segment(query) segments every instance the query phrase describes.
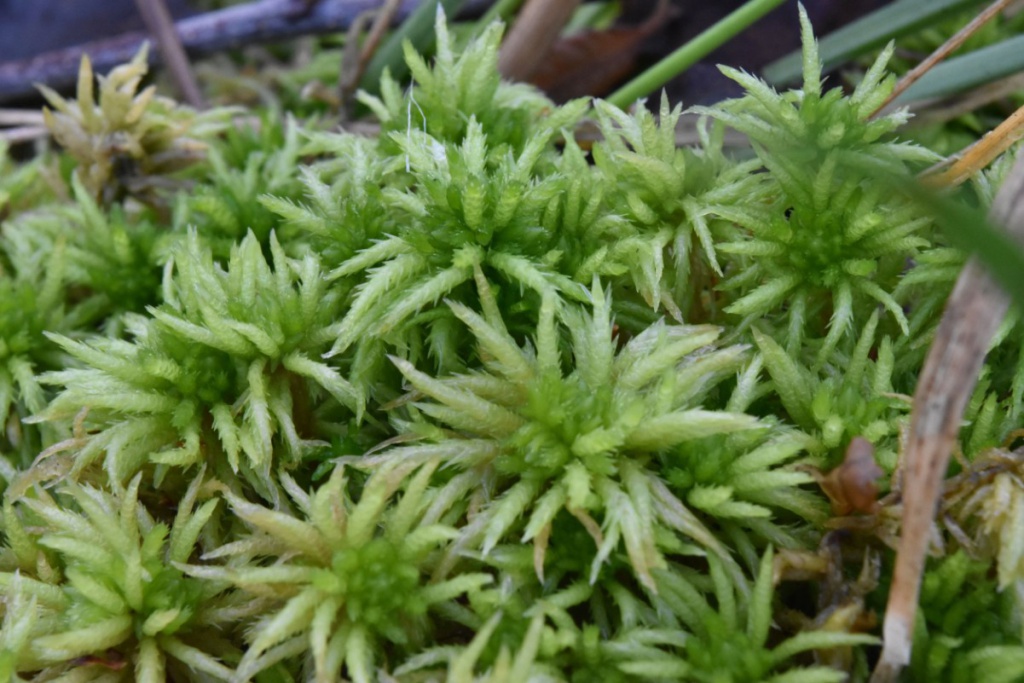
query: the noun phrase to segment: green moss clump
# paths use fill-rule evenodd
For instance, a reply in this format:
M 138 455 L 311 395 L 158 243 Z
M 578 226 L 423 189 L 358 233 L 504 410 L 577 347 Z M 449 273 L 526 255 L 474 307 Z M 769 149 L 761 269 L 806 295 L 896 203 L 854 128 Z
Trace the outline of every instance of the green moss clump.
M 50 187 L 43 161 L 0 164 L 0 539 L 0 678 L 27 681 L 494 681 L 709 681 L 805 683 L 862 679 L 879 640 L 872 607 L 885 598 L 871 567 L 891 564 L 909 398 L 943 299 L 963 258 L 936 230 L 929 213 L 897 188 L 936 155 L 897 138 L 906 113 L 869 117 L 892 86 L 882 55 L 851 94 L 824 88 L 806 15 L 804 89 L 779 94 L 752 76 L 728 71 L 747 93 L 701 112 L 697 145 L 679 148 L 674 131 L 683 111 L 663 100 L 658 115 L 579 100 L 558 107 L 530 87 L 502 83 L 495 68 L 501 27 L 489 27 L 460 51 L 440 16 L 434 63 L 407 49 L 414 82 L 407 88 L 385 76 L 380 97 L 360 96 L 382 125 L 375 139 L 277 113 L 225 128 L 233 109 L 196 114 L 143 88 L 144 54 L 95 84 L 86 60 L 75 101 L 47 92 L 49 123 L 63 151 L 68 187 Z M 1008 447 L 1024 406 L 1024 368 L 1012 320 L 1001 334 L 975 398 L 935 536 L 940 553 L 927 574 L 910 680 L 1012 680 L 1024 670 L 1019 587 L 1024 572 L 1022 459 Z M 748 134 L 754 153 L 738 161 L 722 145 L 727 126 Z M 990 203 L 998 169 L 978 181 L 972 201 Z M 603 137 L 589 147 L 575 127 L 589 115 Z M 836 492 L 858 496 L 858 505 L 836 506 Z

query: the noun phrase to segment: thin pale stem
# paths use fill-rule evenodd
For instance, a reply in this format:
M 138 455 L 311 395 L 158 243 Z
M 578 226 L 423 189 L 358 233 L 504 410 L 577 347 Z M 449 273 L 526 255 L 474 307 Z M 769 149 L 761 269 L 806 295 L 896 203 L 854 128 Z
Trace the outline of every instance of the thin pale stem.
M 188 103 L 192 106 L 200 109 L 205 107 L 204 101 L 172 16 L 163 0 L 136 0 L 136 5 L 149 31 L 157 41 L 161 53 L 174 82 Z
M 991 131 L 959 153 L 950 158 L 954 160 L 947 168 L 922 175 L 922 180 L 929 186 L 943 188 L 955 187 L 965 181 L 978 171 L 986 167 L 1024 136 L 1024 107 L 1023 105 Z
M 883 649 L 871 683 L 888 683 L 896 680 L 899 670 L 910 662 L 912 641 L 918 600 L 933 523 L 949 458 L 955 446 L 964 411 L 976 384 L 989 345 L 1009 306 L 1009 297 L 975 256 L 961 273 L 947 304 L 917 385 L 908 437 L 901 464 L 903 490 L 901 530 L 893 580 L 887 603 L 883 628 Z M 990 214 L 993 222 L 1003 227 L 1017 240 L 1024 239 L 1024 159 L 1020 156 L 996 196 Z
M 990 20 L 994 18 L 1008 6 L 1014 0 L 996 0 L 938 48 L 924 60 L 904 75 L 896 84 L 893 90 L 888 97 L 872 114 L 872 118 L 882 114 L 886 107 L 922 77 L 926 73 L 937 64 L 945 59 Z

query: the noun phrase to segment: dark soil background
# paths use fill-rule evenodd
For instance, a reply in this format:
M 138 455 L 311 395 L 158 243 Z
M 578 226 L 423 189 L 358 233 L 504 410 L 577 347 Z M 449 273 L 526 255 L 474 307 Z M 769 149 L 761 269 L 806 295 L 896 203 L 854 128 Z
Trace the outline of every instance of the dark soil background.
M 133 0 L 0 0 L 0 61 L 28 58 L 50 50 L 72 46 L 134 30 L 141 30 L 145 26 Z M 187 0 L 166 0 L 166 4 L 174 17 L 179 19 L 197 12 L 195 5 Z
M 667 89 L 671 100 L 684 102 L 688 105 L 705 104 L 741 94 L 741 88 L 718 71 L 716 64 L 726 64 L 756 73 L 771 62 L 800 47 L 797 0 L 789 0 L 670 84 Z M 674 0 L 672 4 L 680 10 L 649 43 L 650 50 L 644 54 L 644 61 L 654 62 L 743 4 L 741 0 Z M 823 36 L 886 4 L 891 0 L 802 0 L 818 37 Z M 635 0 L 624 2 L 625 17 L 641 15 L 651 0 Z
M 669 0 L 667 8 L 655 0 L 622 0 L 622 17 L 612 33 L 579 35 L 563 57 L 549 60 L 547 71 L 534 77 L 558 101 L 585 94 L 601 95 L 678 47 L 744 3 L 740 0 Z M 29 58 L 54 49 L 68 47 L 144 28 L 133 0 L 0 0 L 0 62 Z M 799 47 L 797 0 L 790 0 L 667 86 L 670 98 L 688 105 L 708 103 L 738 94 L 740 88 L 720 74 L 715 65 L 720 62 L 755 72 L 771 61 Z M 887 3 L 890 0 L 803 0 L 818 35 L 823 35 Z M 199 12 L 198 3 L 187 0 L 166 0 L 171 13 L 178 19 Z

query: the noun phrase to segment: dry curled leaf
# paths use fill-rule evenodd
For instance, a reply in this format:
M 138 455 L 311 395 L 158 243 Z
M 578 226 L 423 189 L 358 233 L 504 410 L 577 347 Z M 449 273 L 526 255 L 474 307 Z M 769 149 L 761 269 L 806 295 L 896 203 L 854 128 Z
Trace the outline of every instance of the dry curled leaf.
M 852 439 L 846 450 L 843 463 L 820 478 L 819 483 L 831 501 L 833 513 L 837 516 L 845 516 L 857 513 L 872 513 L 876 511 L 878 492 L 877 480 L 883 476 L 884 472 L 875 461 L 873 445 L 864 438 L 859 436 Z
M 53 110 L 44 107 L 43 115 L 46 125 L 57 140 L 78 163 L 78 174 L 83 184 L 96 199 L 106 205 L 130 195 L 152 204 L 157 190 L 168 185 L 167 176 L 189 166 L 203 157 L 206 147 L 200 136 L 223 128 L 224 111 L 215 115 L 199 116 L 191 109 L 179 106 L 172 100 L 158 96 L 154 86 L 139 89 L 148 71 L 147 48 L 144 44 L 131 62 L 115 68 L 106 76 L 99 76 L 96 92 L 94 75 L 88 55 L 81 58 L 76 100 L 67 100 L 45 85 L 38 87 Z
M 662 26 L 672 11 L 669 3 L 661 1 L 647 20 L 638 26 L 621 27 L 600 31 L 586 31 L 558 41 L 551 48 L 545 60 L 532 73 L 529 80 L 556 101 L 567 101 L 584 95 L 600 95 L 608 92 L 634 70 L 637 58 L 646 41 Z

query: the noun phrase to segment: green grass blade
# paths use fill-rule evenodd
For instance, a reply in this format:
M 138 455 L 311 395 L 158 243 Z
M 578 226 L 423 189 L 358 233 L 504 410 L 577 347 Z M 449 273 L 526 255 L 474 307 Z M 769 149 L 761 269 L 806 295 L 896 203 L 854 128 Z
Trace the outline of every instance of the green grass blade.
M 783 0 L 750 0 L 742 6 L 651 67 L 608 97 L 607 101 L 622 109 L 626 109 L 638 99 L 649 95 L 741 31 L 748 27 L 768 12 L 781 4 Z
M 895 100 L 895 104 L 905 104 L 911 101 L 945 97 L 1024 70 L 1024 36 L 1016 36 L 998 43 L 981 48 L 968 54 L 951 59 L 934 67 Z
M 523 4 L 524 0 L 497 0 L 476 23 L 473 29 L 472 34 L 474 38 L 480 35 L 489 24 L 497 20 L 508 22 L 511 17 L 518 11 L 519 7 Z
M 428 0 L 419 5 L 415 10 L 390 36 L 380 47 L 371 60 L 362 77 L 359 87 L 368 92 L 379 93 L 380 78 L 387 67 L 396 81 L 402 82 L 409 72 L 404 59 L 403 43 L 407 38 L 420 54 L 427 52 L 434 39 L 434 24 L 439 4 L 448 18 L 454 17 L 465 3 L 465 0 Z
M 1003 229 L 992 224 L 983 211 L 953 198 L 941 195 L 917 182 L 904 179 L 893 179 L 934 218 L 942 231 L 953 245 L 978 257 L 1001 287 L 1009 294 L 1019 310 L 1024 310 L 1024 279 L 1020 276 L 1024 271 L 1024 246 L 1017 242 Z
M 821 40 L 819 47 L 820 57 L 826 70 L 871 50 L 881 47 L 892 38 L 912 32 L 974 5 L 980 4 L 980 0 L 898 0 L 830 34 Z M 801 50 L 796 50 L 765 67 L 762 74 L 769 83 L 779 85 L 798 81 L 802 72 Z

